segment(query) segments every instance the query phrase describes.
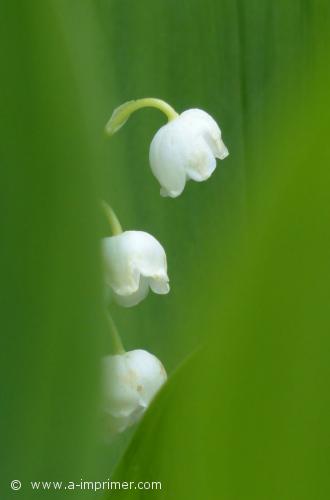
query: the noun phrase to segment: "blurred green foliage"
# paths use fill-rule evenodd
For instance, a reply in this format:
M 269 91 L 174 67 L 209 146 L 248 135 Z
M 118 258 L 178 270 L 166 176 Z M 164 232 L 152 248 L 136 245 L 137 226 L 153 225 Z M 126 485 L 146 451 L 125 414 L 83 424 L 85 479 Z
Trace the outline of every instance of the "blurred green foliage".
M 1 56 L 2 66 L 1 89 L 1 273 L 2 288 L 1 301 L 1 377 L 2 385 L 1 408 L 1 498 L 8 498 L 12 493 L 8 484 L 14 479 L 20 479 L 23 485 L 21 494 L 28 499 L 34 496 L 27 486 L 27 481 L 50 478 L 67 480 L 91 474 L 97 465 L 98 448 L 99 362 L 102 335 L 99 248 L 99 227 L 96 200 L 99 167 L 94 163 L 94 147 L 89 129 L 87 112 L 91 93 L 87 91 L 88 73 L 94 66 L 92 58 L 85 60 L 87 67 L 79 74 L 73 61 L 72 51 L 75 42 L 84 52 L 84 46 L 94 42 L 88 8 L 76 5 L 76 12 L 68 12 L 66 2 L 14 2 L 1 2 Z M 69 33 L 62 20 L 69 15 L 79 15 L 83 33 Z M 96 91 L 98 82 L 91 88 Z
M 160 357 L 170 373 L 199 345 L 206 344 L 175 375 L 153 404 L 115 473 L 124 480 L 163 480 L 163 492 L 123 492 L 126 498 L 235 499 L 327 499 L 329 495 L 328 465 L 329 413 L 329 144 L 329 78 L 325 69 L 328 44 L 329 8 L 326 1 L 294 0 L 287 2 L 231 0 L 98 0 L 92 1 L 38 0 L 28 3 L 13 1 L 0 4 L 2 73 L 1 86 L 2 233 L 1 364 L 3 386 L 1 406 L 2 498 L 10 497 L 9 481 L 22 479 L 24 499 L 36 496 L 23 485 L 30 480 L 106 480 L 132 433 L 121 436 L 113 446 L 99 446 L 99 357 L 107 351 L 106 333 L 102 323 L 101 277 L 99 261 L 99 237 L 106 232 L 96 201 L 100 195 L 113 205 L 125 229 L 144 229 L 157 237 L 166 248 L 172 289 L 167 297 L 151 295 L 140 306 L 127 310 L 111 307 L 127 348 L 145 348 Z M 111 141 L 103 136 L 103 127 L 114 108 L 126 100 L 146 96 L 163 97 L 179 111 L 195 106 L 206 110 L 219 122 L 232 156 L 222 162 L 207 183 L 189 183 L 182 196 L 174 200 L 160 198 L 159 188 L 148 167 L 148 148 L 153 135 L 165 118 L 154 110 L 139 111 Z M 92 493 L 81 492 L 76 498 L 94 497 Z
M 329 456 L 328 450 L 330 403 L 329 391 L 330 371 L 329 359 L 330 339 L 329 299 L 330 295 L 329 242 L 330 175 L 329 171 L 330 149 L 328 141 L 329 125 L 329 74 L 324 72 L 320 81 L 310 86 L 308 96 L 315 96 L 302 110 L 294 97 L 284 124 L 282 113 L 274 112 L 273 125 L 278 124 L 262 147 L 262 158 L 267 158 L 268 175 L 263 177 L 263 190 L 253 204 L 243 240 L 222 280 L 223 272 L 212 262 L 208 263 L 209 270 L 200 286 L 208 292 L 199 300 L 199 312 L 192 311 L 185 333 L 203 324 L 207 344 L 174 375 L 147 414 L 115 474 L 121 481 L 157 480 L 162 482 L 163 492 L 154 492 L 152 498 L 209 499 L 327 499 L 330 493 L 328 472 Z M 219 280 L 226 283 L 226 297 L 219 303 Z M 129 495 L 134 498 L 147 498 L 148 492 L 135 491 Z M 213 242 L 213 257 L 218 258 L 217 242 Z M 256 168 L 263 168 L 263 160 L 255 163 Z

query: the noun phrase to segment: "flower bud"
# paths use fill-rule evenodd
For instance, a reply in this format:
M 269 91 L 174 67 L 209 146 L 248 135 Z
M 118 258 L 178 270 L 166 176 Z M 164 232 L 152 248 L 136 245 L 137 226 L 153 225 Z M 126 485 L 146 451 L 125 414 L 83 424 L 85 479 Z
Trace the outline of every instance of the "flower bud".
M 122 233 L 111 237 L 104 238 L 102 245 L 106 284 L 111 287 L 115 300 L 121 305 L 128 307 L 136 305 L 146 297 L 150 287 L 152 291 L 158 294 L 167 294 L 169 291 L 169 279 L 167 275 L 167 264 L 165 251 L 159 242 L 152 236 L 146 232 L 138 231 L 126 231 Z
M 112 435 L 123 431 L 138 421 L 141 417 L 155 395 L 160 388 L 166 381 L 167 377 L 165 370 L 161 362 L 153 355 L 144 350 L 139 349 L 120 354 L 106 356 L 103 360 L 103 389 L 106 421 L 108 433 Z
M 223 160 L 229 153 L 221 138 L 221 131 L 214 119 L 207 113 L 198 109 L 189 109 L 170 121 L 158 130 L 151 143 L 149 156 L 151 169 L 161 186 L 161 196 L 178 197 L 184 189 L 186 181 L 190 179 L 200 182 L 208 179 L 216 168 L 216 158 Z

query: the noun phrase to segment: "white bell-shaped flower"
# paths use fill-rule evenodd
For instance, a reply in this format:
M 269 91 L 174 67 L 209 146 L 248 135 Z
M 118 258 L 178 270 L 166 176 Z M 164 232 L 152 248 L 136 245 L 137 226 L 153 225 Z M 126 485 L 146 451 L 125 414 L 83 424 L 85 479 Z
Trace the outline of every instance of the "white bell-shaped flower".
M 108 433 L 111 435 L 121 432 L 138 421 L 146 409 L 157 392 L 167 379 L 166 372 L 161 362 L 153 355 L 144 350 L 139 349 L 120 354 L 112 355 L 108 356 L 103 359 L 103 378 L 104 408 Z
M 223 160 L 229 153 L 221 137 L 221 130 L 213 118 L 207 113 L 199 109 L 188 109 L 159 129 L 152 141 L 149 154 L 151 169 L 161 186 L 161 196 L 178 197 L 184 189 L 186 181 L 190 179 L 200 182 L 208 179 L 216 168 L 216 158 Z
M 112 290 L 115 300 L 121 305 L 128 307 L 136 305 L 146 297 L 150 287 L 152 291 L 158 294 L 167 294 L 169 291 L 169 279 L 167 273 L 167 264 L 165 251 L 162 246 L 154 237 L 147 233 L 142 231 L 125 231 L 114 236 L 104 238 L 102 244 L 103 258 L 105 269 L 105 277 L 106 283 Z

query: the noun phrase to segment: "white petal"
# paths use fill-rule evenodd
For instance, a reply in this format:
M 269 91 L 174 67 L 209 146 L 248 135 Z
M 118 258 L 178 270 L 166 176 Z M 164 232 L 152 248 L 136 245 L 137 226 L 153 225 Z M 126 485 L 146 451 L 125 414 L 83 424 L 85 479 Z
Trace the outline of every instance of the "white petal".
M 115 298 L 118 304 L 124 307 L 131 307 L 138 304 L 140 302 L 148 295 L 149 289 L 149 284 L 148 279 L 143 276 L 140 276 L 138 289 L 134 292 L 127 295 L 122 295 L 114 293 Z
M 198 137 L 200 138 L 196 139 L 191 149 L 189 161 L 187 161 L 186 171 L 189 178 L 198 182 L 204 181 L 210 177 L 216 167 L 216 160 L 210 148 L 206 142 L 202 137 Z
M 116 294 L 121 295 L 128 295 L 135 292 L 138 288 L 139 284 L 139 273 L 130 266 L 130 242 L 125 232 L 119 235 L 105 238 L 102 241 L 102 249 L 106 283 L 111 287 Z
M 161 294 L 166 294 L 169 292 L 170 288 L 169 283 L 168 284 L 169 279 L 167 275 L 160 275 L 149 279 L 149 283 L 150 287 L 154 293 Z
M 224 159 L 229 153 L 221 138 L 221 130 L 216 122 L 209 114 L 202 110 L 198 109 L 191 109 L 184 112 L 180 115 L 181 119 L 188 125 L 191 130 L 193 130 L 196 137 L 201 136 L 209 146 L 215 158 Z
M 144 350 L 139 349 L 131 351 L 126 354 L 129 359 L 129 363 L 130 369 L 134 371 L 137 375 L 137 390 L 140 396 L 140 404 L 148 405 L 159 389 L 163 385 L 167 378 L 165 370 L 161 362 L 153 355 Z
M 218 159 L 223 160 L 229 155 L 229 152 L 222 139 L 218 139 L 216 142 L 215 154 L 216 158 L 220 158 Z
M 137 406 L 140 398 L 136 392 L 136 387 L 134 374 L 130 373 L 126 355 L 112 355 L 104 358 L 103 361 L 103 378 L 105 401 L 105 410 L 110 413 L 115 417 L 128 417 Z
M 178 139 L 180 132 L 180 127 L 177 127 L 177 118 L 164 126 L 157 132 L 152 141 L 150 147 L 149 157 L 151 169 L 161 186 L 161 195 L 166 196 L 175 197 L 181 194 L 185 186 L 186 180 L 186 175 L 184 167 L 184 152 Z

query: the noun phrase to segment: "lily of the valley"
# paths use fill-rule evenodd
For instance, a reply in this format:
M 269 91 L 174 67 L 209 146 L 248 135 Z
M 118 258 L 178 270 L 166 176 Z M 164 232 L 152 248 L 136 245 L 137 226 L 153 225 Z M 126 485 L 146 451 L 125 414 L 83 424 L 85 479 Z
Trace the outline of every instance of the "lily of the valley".
M 102 201 L 101 205 L 110 225 L 113 235 L 102 239 L 102 248 L 104 272 L 106 285 L 110 288 L 115 299 L 120 305 L 128 307 L 136 305 L 146 297 L 150 287 L 156 294 L 167 294 L 170 290 L 167 272 L 167 261 L 164 249 L 160 243 L 150 234 L 142 231 L 123 231 L 120 222 L 112 209 L 106 202 Z
M 102 249 L 106 284 L 111 288 L 114 298 L 120 305 L 128 307 L 136 305 L 146 297 L 150 287 L 156 294 L 167 294 L 169 291 L 169 279 L 167 273 L 167 264 L 165 251 L 162 246 L 154 237 L 147 233 L 142 231 L 125 231 L 114 236 L 104 238 L 102 242 Z
M 151 169 L 161 186 L 160 192 L 162 196 L 177 197 L 183 192 L 186 182 L 191 179 L 200 182 L 208 179 L 216 168 L 216 159 L 225 159 L 229 153 L 222 139 L 221 131 L 215 120 L 205 111 L 198 109 L 190 109 L 178 114 L 166 103 L 158 99 L 148 98 L 127 102 L 115 110 L 106 126 L 106 132 L 111 135 L 121 128 L 133 112 L 143 107 L 149 106 L 158 108 L 168 116 L 168 123 L 159 129 L 151 142 L 149 156 Z
M 216 168 L 216 159 L 224 159 L 229 153 L 221 138 L 221 131 L 214 119 L 204 111 L 197 109 L 191 109 L 184 112 L 159 129 L 151 142 L 149 158 L 152 172 L 162 186 L 160 192 L 162 196 L 177 197 L 183 192 L 186 182 L 191 179 L 200 182 L 208 179 Z
M 135 423 L 139 420 L 157 392 L 167 379 L 165 370 L 161 362 L 153 355 L 144 350 L 139 349 L 119 354 L 106 356 L 103 360 L 103 382 L 104 406 L 106 417 L 106 422 L 108 430 L 111 435 L 121 432 Z

